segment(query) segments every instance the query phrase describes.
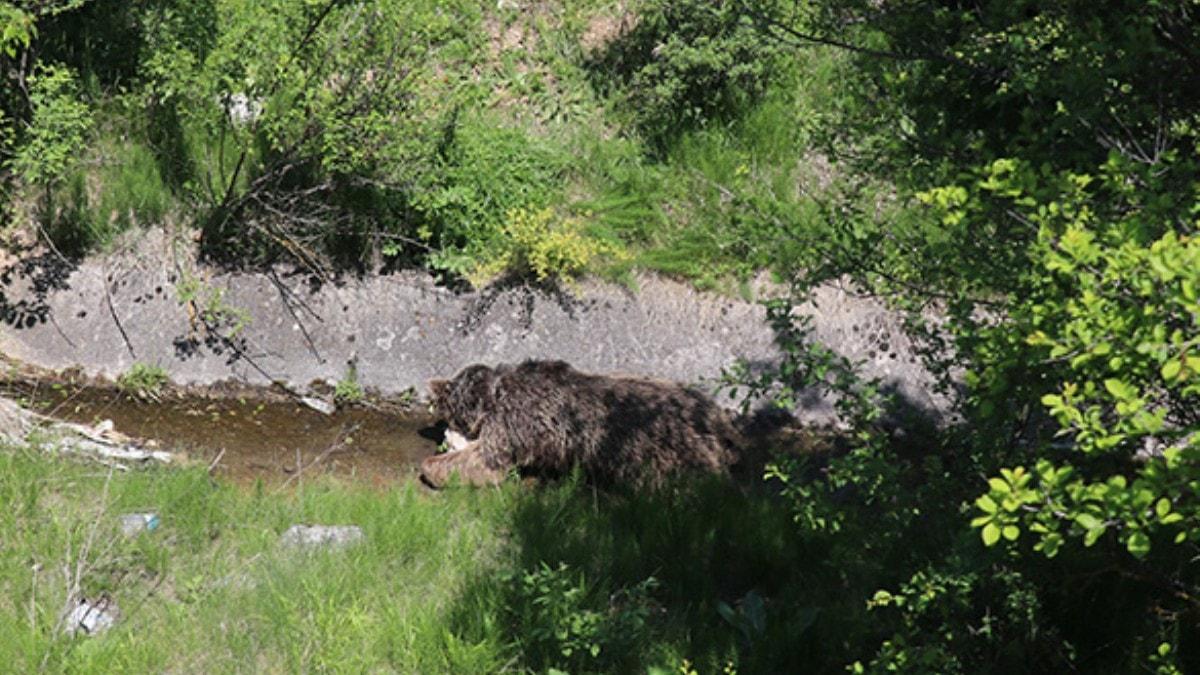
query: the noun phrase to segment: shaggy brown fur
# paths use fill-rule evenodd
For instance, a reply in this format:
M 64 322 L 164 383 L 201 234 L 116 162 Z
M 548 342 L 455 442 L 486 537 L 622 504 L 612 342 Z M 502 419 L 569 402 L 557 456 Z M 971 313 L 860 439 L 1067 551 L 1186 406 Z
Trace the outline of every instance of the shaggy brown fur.
M 694 468 L 721 473 L 732 463 L 739 436 L 727 414 L 706 395 L 676 384 L 640 378 L 585 374 L 560 361 L 529 361 L 519 365 L 469 366 L 450 381 L 432 380 L 430 387 L 435 411 L 472 442 L 464 449 L 430 458 L 422 465 L 422 475 L 428 484 L 441 487 L 455 470 L 465 483 L 493 484 L 512 467 L 527 475 L 560 476 L 579 466 L 587 480 L 598 484 L 655 483 L 676 470 Z

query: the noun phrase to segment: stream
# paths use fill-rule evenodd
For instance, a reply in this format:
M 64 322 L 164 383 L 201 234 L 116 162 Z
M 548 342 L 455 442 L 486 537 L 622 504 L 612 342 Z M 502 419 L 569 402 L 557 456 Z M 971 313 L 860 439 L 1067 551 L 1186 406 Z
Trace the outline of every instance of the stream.
M 371 407 L 350 407 L 328 416 L 292 400 L 266 400 L 257 397 L 215 398 L 172 393 L 157 400 L 146 400 L 109 388 L 64 383 L 0 382 L 0 392 L 39 412 L 63 420 L 95 426 L 110 420 L 115 431 L 211 466 L 213 474 L 242 484 L 261 480 L 267 483 L 295 482 L 324 473 L 383 486 L 411 479 L 420 460 L 435 452 L 441 432 L 429 415 L 419 412 L 398 414 Z

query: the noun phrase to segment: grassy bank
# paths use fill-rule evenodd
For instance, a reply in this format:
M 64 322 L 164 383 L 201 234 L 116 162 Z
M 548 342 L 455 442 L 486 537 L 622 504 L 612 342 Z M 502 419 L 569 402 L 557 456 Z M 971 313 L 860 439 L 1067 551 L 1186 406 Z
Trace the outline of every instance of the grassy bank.
M 649 1 L 515 4 L 458 0 L 449 3 L 374 1 L 354 10 L 331 4 L 323 14 L 302 3 L 276 2 L 265 13 L 253 2 L 203 2 L 136 8 L 106 0 L 95 0 L 61 13 L 28 15 L 39 26 L 29 39 L 44 63 L 29 71 L 29 98 L 0 96 L 0 132 L 16 139 L 0 145 L 0 205 L 12 213 L 5 227 L 44 234 L 63 252 L 81 254 L 108 247 L 125 230 L 165 223 L 199 235 L 201 247 L 212 258 L 241 263 L 288 258 L 301 264 L 365 269 L 417 265 L 482 284 L 506 272 L 546 278 L 592 272 L 620 278 L 632 267 L 658 270 L 712 285 L 748 276 L 779 261 L 780 234 L 760 222 L 762 205 L 802 230 L 823 229 L 814 199 L 828 181 L 829 166 L 818 159 L 816 133 L 836 110 L 843 58 L 828 50 L 789 51 L 755 33 L 750 16 L 735 3 Z M 247 34 L 272 48 L 248 49 Z M 344 43 L 350 33 L 371 37 Z
M 863 611 L 861 603 L 846 603 L 814 547 L 795 536 L 790 516 L 769 496 L 749 496 L 729 484 L 701 483 L 641 496 L 604 495 L 571 483 L 537 490 L 511 483 L 498 490 L 451 490 L 433 495 L 414 485 L 388 491 L 325 479 L 281 492 L 267 485 L 244 490 L 212 480 L 202 467 L 111 473 L 98 465 L 75 463 L 32 448 L 0 449 L 0 560 L 0 660 L 18 672 L 314 672 L 544 672 L 554 667 L 571 672 L 679 671 L 685 660 L 700 672 L 781 672 L 802 663 L 836 666 L 838 655 L 820 646 L 821 635 Z M 115 629 L 97 636 L 68 638 L 58 628 L 68 594 L 76 584 L 82 597 L 111 596 L 123 613 Z M 355 524 L 364 528 L 365 543 L 342 551 L 297 552 L 279 546 L 279 534 L 295 523 Z M 131 538 L 119 534 L 120 513 L 158 511 L 162 526 Z

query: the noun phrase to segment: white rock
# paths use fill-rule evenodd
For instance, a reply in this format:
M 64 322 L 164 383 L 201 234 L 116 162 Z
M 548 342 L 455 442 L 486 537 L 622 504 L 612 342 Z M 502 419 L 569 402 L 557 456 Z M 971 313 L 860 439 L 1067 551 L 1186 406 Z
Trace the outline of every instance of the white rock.
M 300 399 L 303 404 L 325 415 L 332 415 L 336 410 L 335 404 L 316 397 L 304 397 Z
M 286 547 L 303 548 L 321 548 L 342 549 L 359 543 L 366 537 L 360 527 L 351 525 L 330 526 L 320 525 L 294 525 L 281 535 L 281 544 Z
M 228 97 L 227 104 L 227 110 L 230 118 L 235 124 L 242 125 L 254 122 L 260 115 L 262 111 L 262 104 L 261 100 L 253 99 L 242 93 L 236 93 Z

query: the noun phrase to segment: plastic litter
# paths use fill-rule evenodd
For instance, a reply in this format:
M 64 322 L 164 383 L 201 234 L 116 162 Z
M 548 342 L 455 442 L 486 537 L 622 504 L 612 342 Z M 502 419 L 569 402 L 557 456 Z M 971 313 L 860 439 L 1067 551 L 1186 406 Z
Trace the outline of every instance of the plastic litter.
M 145 512 L 143 513 L 131 513 L 120 516 L 120 524 L 122 533 L 127 536 L 132 536 L 144 531 L 153 531 L 157 529 L 160 523 L 159 516 L 153 512 Z
M 68 635 L 84 634 L 89 635 L 96 635 L 110 629 L 116 622 L 119 616 L 119 609 L 111 599 L 105 596 L 91 601 L 81 598 L 78 603 L 67 615 L 65 629 Z

